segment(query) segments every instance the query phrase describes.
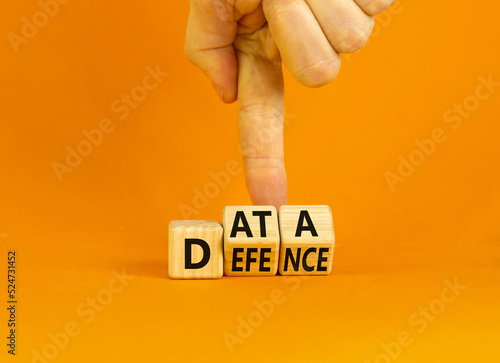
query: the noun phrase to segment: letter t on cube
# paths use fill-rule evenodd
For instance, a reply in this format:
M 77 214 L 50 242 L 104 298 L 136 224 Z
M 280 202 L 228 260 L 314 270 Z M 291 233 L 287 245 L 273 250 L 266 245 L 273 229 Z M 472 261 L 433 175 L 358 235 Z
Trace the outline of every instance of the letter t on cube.
M 169 225 L 169 276 L 174 279 L 201 279 L 220 278 L 223 274 L 223 229 L 219 222 L 212 220 L 179 220 L 177 221 L 171 221 Z
M 331 272 L 335 241 L 334 234 L 332 215 L 330 207 L 326 205 L 302 206 L 294 206 L 288 205 L 280 207 L 279 214 L 279 218 L 281 239 L 279 269 L 280 275 L 327 275 Z

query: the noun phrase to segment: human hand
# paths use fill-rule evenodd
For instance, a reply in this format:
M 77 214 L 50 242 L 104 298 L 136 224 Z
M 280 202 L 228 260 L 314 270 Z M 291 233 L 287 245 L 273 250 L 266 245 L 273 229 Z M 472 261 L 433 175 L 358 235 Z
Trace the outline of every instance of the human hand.
M 373 27 L 375 15 L 386 9 L 395 0 L 191 0 L 185 47 L 186 56 L 210 78 L 215 89 L 224 102 L 231 103 L 238 99 L 238 115 L 240 143 L 244 162 L 247 187 L 253 203 L 259 205 L 274 205 L 278 208 L 287 202 L 287 184 L 284 164 L 283 143 L 284 88 L 281 64 L 282 60 L 294 78 L 308 87 L 319 87 L 327 84 L 335 78 L 340 66 L 340 53 L 355 52 L 365 44 Z

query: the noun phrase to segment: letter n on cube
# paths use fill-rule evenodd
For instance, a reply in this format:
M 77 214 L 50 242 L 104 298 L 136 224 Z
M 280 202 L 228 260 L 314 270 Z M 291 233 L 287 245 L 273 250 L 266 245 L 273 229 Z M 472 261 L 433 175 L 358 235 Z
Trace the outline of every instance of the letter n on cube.
M 330 207 L 326 205 L 302 206 L 287 205 L 280 208 L 279 213 L 280 234 L 281 238 L 280 252 L 279 271 L 281 275 L 327 275 L 331 272 L 335 241 L 332 215 Z

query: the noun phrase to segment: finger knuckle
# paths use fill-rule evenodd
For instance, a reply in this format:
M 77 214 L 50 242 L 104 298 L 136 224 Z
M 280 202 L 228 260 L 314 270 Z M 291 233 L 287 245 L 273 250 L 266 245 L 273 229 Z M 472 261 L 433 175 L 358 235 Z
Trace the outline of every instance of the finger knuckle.
M 279 23 L 285 19 L 289 19 L 290 14 L 292 14 L 295 9 L 301 4 L 297 1 L 279 1 L 268 17 L 268 21 L 275 23 Z
M 365 7 L 365 10 L 368 14 L 373 15 L 379 14 L 385 10 L 392 4 L 393 0 L 369 0 Z
M 357 25 L 351 24 L 344 28 L 344 29 L 338 37 L 339 41 L 334 46 L 337 51 L 341 53 L 351 53 L 356 51 L 363 47 L 367 41 L 371 32 L 372 25 L 369 27 L 369 31 L 364 29 Z
M 301 83 L 309 87 L 315 88 L 323 86 L 327 84 L 333 80 L 337 75 L 339 71 L 340 67 L 340 57 L 334 56 L 329 58 L 318 61 L 310 65 L 305 67 L 297 72 L 296 79 Z
M 244 116 L 249 120 L 266 120 L 266 124 L 271 127 L 279 129 L 280 124 L 282 128 L 283 119 L 284 115 L 282 110 L 271 104 L 261 103 L 252 103 L 246 105 L 240 106 L 239 111 L 240 116 Z

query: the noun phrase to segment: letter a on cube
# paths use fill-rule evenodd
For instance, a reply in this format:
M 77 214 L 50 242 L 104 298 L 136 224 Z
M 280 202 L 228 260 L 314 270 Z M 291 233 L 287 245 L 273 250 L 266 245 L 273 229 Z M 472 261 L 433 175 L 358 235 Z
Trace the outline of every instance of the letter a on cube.
M 222 277 L 223 273 L 223 230 L 221 224 L 214 220 L 183 220 L 181 221 L 171 221 L 169 225 L 169 276 L 174 279 L 213 279 Z
M 279 230 L 277 212 L 275 206 L 226 206 L 223 212 L 224 242 L 224 273 L 228 276 L 250 276 L 275 275 L 277 272 L 279 256 Z
M 279 211 L 279 218 L 281 241 L 280 252 L 279 271 L 281 275 L 327 275 L 331 272 L 335 241 L 332 216 L 331 210 L 329 206 L 319 206 L 282 206 Z

